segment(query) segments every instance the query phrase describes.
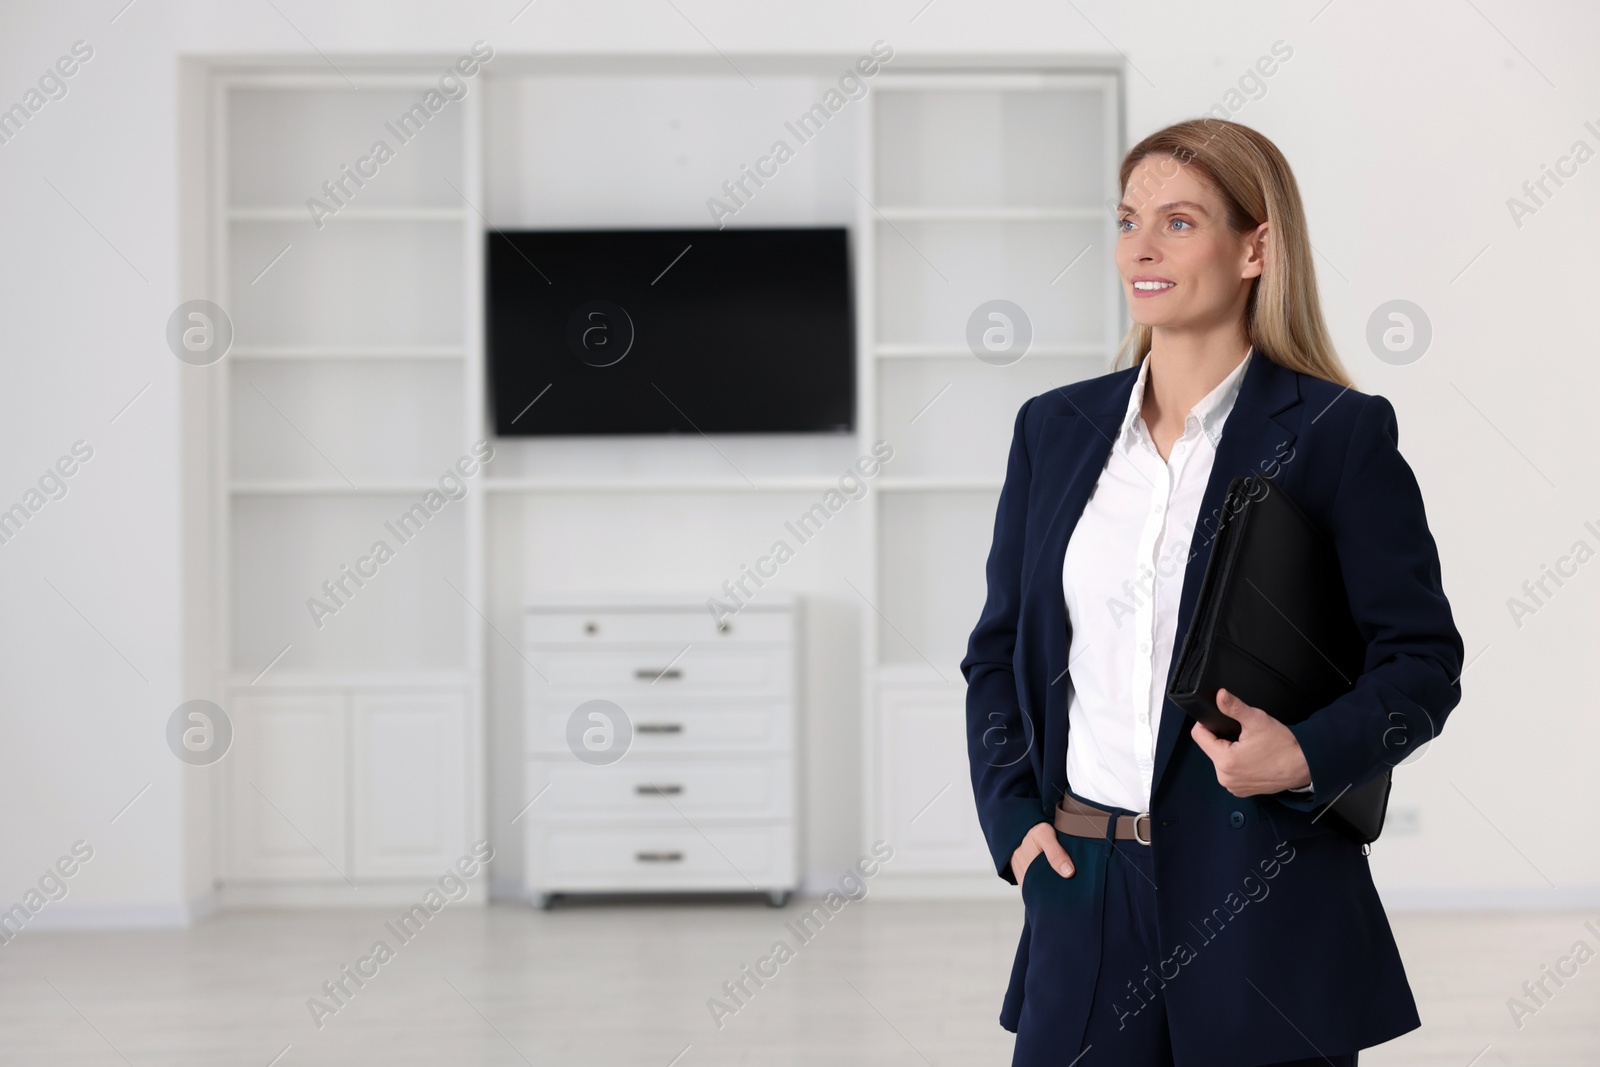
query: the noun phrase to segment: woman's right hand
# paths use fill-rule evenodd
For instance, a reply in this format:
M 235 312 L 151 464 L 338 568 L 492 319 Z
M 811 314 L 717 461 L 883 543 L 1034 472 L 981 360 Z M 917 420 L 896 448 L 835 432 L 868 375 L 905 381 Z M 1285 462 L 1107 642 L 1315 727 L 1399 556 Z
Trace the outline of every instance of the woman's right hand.
M 1011 867 L 1020 889 L 1030 864 L 1042 850 L 1045 854 L 1049 866 L 1058 872 L 1061 877 L 1069 878 L 1074 875 L 1075 869 L 1070 858 L 1057 839 L 1054 826 L 1046 822 L 1040 822 L 1031 828 L 1012 856 Z

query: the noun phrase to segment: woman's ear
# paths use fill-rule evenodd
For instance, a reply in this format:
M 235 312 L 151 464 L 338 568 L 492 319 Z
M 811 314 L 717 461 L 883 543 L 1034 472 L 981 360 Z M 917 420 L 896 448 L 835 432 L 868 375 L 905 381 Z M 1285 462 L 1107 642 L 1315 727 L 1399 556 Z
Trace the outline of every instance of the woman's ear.
M 1244 279 L 1258 277 L 1264 272 L 1265 258 L 1269 236 L 1269 222 L 1263 222 L 1245 236 L 1245 254 L 1240 277 Z

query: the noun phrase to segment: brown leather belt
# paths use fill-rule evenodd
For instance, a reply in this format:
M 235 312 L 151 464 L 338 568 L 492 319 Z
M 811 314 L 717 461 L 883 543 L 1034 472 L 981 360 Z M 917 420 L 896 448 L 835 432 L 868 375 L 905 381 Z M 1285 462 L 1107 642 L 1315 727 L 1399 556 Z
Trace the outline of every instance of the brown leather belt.
M 1060 832 L 1079 837 L 1106 839 L 1108 821 L 1113 815 L 1067 796 L 1056 808 L 1054 814 L 1054 826 Z M 1133 815 L 1116 815 L 1115 840 L 1131 840 L 1147 846 L 1151 844 L 1150 834 L 1151 824 L 1149 812 Z

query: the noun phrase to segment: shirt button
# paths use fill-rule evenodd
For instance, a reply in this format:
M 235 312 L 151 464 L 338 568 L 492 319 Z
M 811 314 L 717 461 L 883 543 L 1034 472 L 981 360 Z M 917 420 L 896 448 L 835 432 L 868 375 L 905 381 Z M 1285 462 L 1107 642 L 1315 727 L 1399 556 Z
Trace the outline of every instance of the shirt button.
M 1149 652 L 1149 644 L 1145 642 L 1141 642 L 1139 647 L 1141 652 Z
M 1242 812 L 1236 810 L 1231 813 L 1229 817 L 1230 825 L 1234 828 L 1242 828 L 1245 823 L 1245 817 Z
M 1138 721 L 1142 724 L 1148 723 L 1148 717 L 1146 713 L 1140 713 L 1138 717 Z

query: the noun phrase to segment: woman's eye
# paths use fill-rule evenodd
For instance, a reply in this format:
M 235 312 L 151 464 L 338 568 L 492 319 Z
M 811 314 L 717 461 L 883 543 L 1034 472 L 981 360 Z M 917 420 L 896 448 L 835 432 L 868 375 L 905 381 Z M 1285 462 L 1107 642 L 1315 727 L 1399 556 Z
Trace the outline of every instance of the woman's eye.
M 1180 219 L 1171 219 L 1171 224 L 1174 228 L 1182 226 L 1183 227 L 1192 228 L 1192 224 L 1186 220 Z
M 1132 226 L 1132 219 L 1124 217 L 1117 221 L 1117 227 L 1120 232 L 1128 232 L 1128 227 Z

